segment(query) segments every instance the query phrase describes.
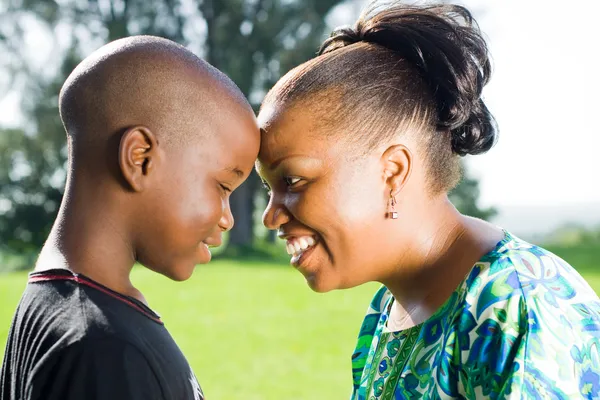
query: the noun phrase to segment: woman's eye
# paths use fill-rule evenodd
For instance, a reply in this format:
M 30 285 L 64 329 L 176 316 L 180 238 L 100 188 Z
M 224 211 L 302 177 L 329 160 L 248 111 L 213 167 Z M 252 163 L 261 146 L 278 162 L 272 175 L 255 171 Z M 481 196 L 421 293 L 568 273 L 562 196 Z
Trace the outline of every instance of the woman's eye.
M 264 189 L 270 194 L 271 190 L 271 189 L 267 183 L 263 180 L 261 178 L 261 182 Z
M 231 189 L 228 187 L 222 184 L 220 184 L 221 188 L 226 192 L 231 193 Z
M 294 177 L 285 177 L 284 180 L 287 186 L 293 186 L 302 180 L 300 179 L 302 178 Z

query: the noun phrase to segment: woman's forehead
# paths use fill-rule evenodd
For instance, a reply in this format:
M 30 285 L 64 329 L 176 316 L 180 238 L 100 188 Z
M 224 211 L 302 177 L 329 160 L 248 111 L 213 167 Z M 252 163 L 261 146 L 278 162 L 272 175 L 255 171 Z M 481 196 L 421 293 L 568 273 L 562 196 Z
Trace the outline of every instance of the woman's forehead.
M 299 130 L 275 129 L 277 130 L 267 131 L 262 135 L 261 146 L 257 162 L 259 173 L 277 169 L 277 167 L 284 166 L 287 168 L 293 166 L 301 166 L 312 169 L 319 167 L 323 167 L 337 164 L 347 158 L 348 146 L 346 142 L 342 140 L 335 140 L 331 137 L 316 137 L 315 132 L 309 133 Z
M 266 121 L 264 125 L 261 124 L 261 156 L 276 157 L 280 157 L 289 153 L 319 153 L 322 148 L 327 145 L 328 140 L 315 122 L 313 117 L 309 114 L 296 109 L 297 110 L 288 110 L 278 113 L 271 119 Z
M 290 135 L 292 139 L 300 139 L 307 140 L 310 136 L 321 137 L 326 136 L 324 131 L 328 124 L 322 113 L 315 109 L 314 105 L 307 102 L 301 102 L 289 106 L 278 104 L 270 105 L 261 110 L 258 120 L 263 138 L 275 138 L 279 140 L 287 139 Z
M 290 120 L 296 123 L 300 122 L 313 128 L 320 125 L 325 125 L 321 122 L 334 119 L 338 120 L 345 102 L 344 92 L 341 88 L 335 87 L 329 87 L 315 91 L 309 92 L 298 98 L 289 98 L 284 95 L 270 95 L 262 105 L 258 116 L 258 120 L 260 127 L 268 131 L 272 125 L 284 122 L 289 124 Z
M 259 162 L 269 162 L 291 155 L 301 155 L 325 159 L 334 157 L 339 153 L 344 153 L 348 151 L 348 141 L 344 139 L 340 125 L 338 121 L 339 114 L 332 112 L 336 108 L 331 104 L 323 103 L 325 99 L 333 100 L 333 96 L 339 100 L 338 94 L 328 90 L 312 94 L 302 99 L 290 102 L 280 101 L 273 97 L 263 104 L 257 120 L 261 130 L 261 149 L 259 155 Z

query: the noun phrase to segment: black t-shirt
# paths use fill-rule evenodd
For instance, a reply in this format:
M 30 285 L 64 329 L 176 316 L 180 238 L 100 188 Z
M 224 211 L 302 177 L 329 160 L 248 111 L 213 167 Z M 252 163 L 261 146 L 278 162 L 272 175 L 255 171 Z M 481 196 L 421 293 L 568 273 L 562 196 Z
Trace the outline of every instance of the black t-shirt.
M 195 376 L 185 358 L 157 315 L 142 303 L 133 298 L 119 294 L 84 276 L 65 270 L 51 270 L 31 273 L 11 326 L 0 377 L 0 400 L 106 400 L 130 399 L 135 400 L 203 400 L 203 395 Z

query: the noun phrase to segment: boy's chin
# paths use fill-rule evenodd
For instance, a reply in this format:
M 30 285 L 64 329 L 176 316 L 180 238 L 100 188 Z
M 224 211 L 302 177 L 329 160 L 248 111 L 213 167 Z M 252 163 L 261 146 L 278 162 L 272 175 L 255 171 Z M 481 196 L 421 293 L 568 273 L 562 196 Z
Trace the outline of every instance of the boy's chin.
M 161 274 L 174 281 L 182 282 L 187 280 L 191 277 L 193 273 L 195 268 L 195 264 L 189 264 L 185 266 L 180 266 L 166 270 L 160 271 Z
M 180 282 L 188 280 L 192 275 L 197 264 L 196 264 L 195 260 L 188 260 L 175 263 L 169 265 L 155 266 L 150 265 L 146 265 L 147 268 L 172 280 Z
M 196 265 L 209 263 L 212 257 L 211 253 L 207 245 L 200 243 L 197 248 L 195 254 L 190 258 L 173 263 L 166 267 L 156 271 L 174 281 L 184 281 L 189 279 L 192 275 L 195 269 Z

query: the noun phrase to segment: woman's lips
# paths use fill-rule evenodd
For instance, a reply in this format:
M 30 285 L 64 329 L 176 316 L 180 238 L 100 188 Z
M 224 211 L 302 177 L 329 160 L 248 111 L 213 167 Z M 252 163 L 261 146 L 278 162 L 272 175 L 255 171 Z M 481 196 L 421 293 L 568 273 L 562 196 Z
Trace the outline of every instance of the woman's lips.
M 287 253 L 295 257 L 299 257 L 301 254 L 314 247 L 318 242 L 314 236 L 305 235 L 303 236 L 288 237 L 286 241 L 286 245 Z

